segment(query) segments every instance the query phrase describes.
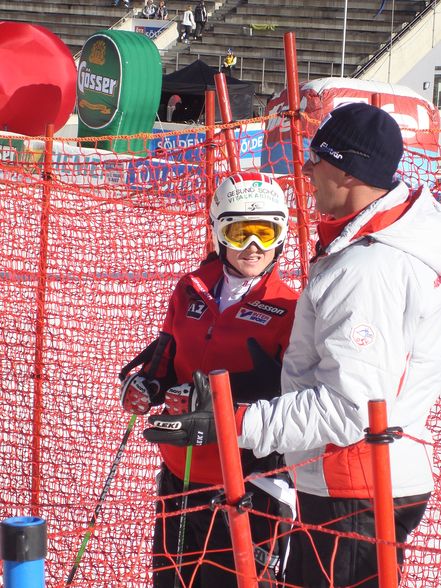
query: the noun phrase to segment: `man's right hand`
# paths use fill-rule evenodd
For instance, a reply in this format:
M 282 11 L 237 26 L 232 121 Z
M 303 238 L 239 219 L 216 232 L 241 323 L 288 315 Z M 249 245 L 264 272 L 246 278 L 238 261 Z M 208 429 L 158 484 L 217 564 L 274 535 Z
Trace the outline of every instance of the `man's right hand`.
M 193 375 L 195 404 L 191 412 L 178 415 L 176 413 L 172 415 L 164 414 L 149 417 L 149 422 L 152 426 L 144 430 L 143 435 L 146 440 L 153 443 L 162 443 L 180 446 L 188 446 L 192 445 L 199 446 L 216 442 L 216 431 L 213 411 L 211 391 L 208 376 L 198 369 Z
M 163 401 L 163 396 L 160 392 L 160 386 L 158 381 L 148 379 L 140 371 L 139 373 L 127 376 L 122 383 L 120 389 L 120 401 L 123 409 L 132 414 L 143 415 L 149 411 L 151 406 L 160 405 Z

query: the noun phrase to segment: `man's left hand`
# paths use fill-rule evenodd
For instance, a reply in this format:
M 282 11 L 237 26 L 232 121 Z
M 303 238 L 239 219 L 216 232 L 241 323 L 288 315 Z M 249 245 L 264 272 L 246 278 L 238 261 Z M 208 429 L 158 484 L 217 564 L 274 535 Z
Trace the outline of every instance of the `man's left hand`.
M 195 412 L 185 414 L 177 416 L 163 415 L 150 416 L 148 420 L 152 427 L 144 430 L 143 435 L 147 441 L 155 443 L 162 443 L 180 446 L 187 446 L 191 445 L 198 446 L 216 442 L 216 433 L 211 394 L 208 378 L 204 373 L 198 370 L 193 375 L 194 386 L 197 391 L 197 403 Z

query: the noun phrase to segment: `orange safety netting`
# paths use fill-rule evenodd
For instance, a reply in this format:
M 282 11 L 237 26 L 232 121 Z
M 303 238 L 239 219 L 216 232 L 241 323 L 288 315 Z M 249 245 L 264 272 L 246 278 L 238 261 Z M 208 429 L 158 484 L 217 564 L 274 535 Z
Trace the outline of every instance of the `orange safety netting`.
M 130 419 L 119 405 L 119 370 L 158 335 L 173 286 L 183 274 L 197 267 L 207 251 L 207 190 L 228 172 L 226 149 L 219 133 L 213 145 L 197 135 L 205 130 L 198 128 L 194 145 L 181 147 L 179 132 L 146 137 L 144 153 L 124 155 L 82 147 L 80 140 L 58 139 L 51 143 L 52 162 L 44 168 L 45 141 L 3 135 L 0 139 L 1 297 L 0 326 L 1 350 L 1 517 L 35 514 L 47 520 L 49 535 L 46 580 L 48 588 L 65 586 L 86 534 L 91 533 L 71 586 L 144 588 L 151 581 L 150 558 L 156 496 L 155 478 L 160 462 L 156 449 L 141 438 L 146 418 L 137 417 L 117 470 L 97 513 L 96 508 Z M 437 587 L 441 560 L 439 453 L 439 405 L 433 411 L 430 422 L 435 438 L 436 488 L 424 521 L 410 543 L 403 587 Z M 302 277 L 297 235 L 294 177 L 287 175 L 280 177 L 291 209 L 291 229 L 281 262 L 281 271 L 289 283 L 300 290 Z M 260 162 L 255 129 L 250 132 L 251 123 L 234 124 L 244 166 L 259 170 Z M 427 163 L 424 153 L 406 152 L 407 172 L 418 181 L 420 165 Z M 316 218 L 311 197 L 307 199 L 306 217 L 310 234 L 309 253 L 313 251 Z M 424 179 L 436 184 L 437 178 L 426 172 L 438 166 L 424 166 Z M 213 148 L 214 166 L 210 170 L 205 163 L 208 150 Z M 264 118 L 252 122 L 259 126 L 263 144 Z M 88 523 L 96 512 L 92 534 Z

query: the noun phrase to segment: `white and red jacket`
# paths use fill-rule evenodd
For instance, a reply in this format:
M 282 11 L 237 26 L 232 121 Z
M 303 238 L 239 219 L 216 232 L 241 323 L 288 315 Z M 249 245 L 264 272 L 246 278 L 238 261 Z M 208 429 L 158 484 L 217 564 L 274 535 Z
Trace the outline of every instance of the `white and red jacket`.
M 162 362 L 163 370 L 172 361 L 178 383 L 192 382 L 193 371 L 200 369 L 206 373 L 216 369 L 227 369 L 230 373 L 246 372 L 254 368 L 247 346 L 247 338 L 254 337 L 270 357 L 281 359 L 289 341 L 298 294 L 280 279 L 277 265 L 267 274 L 239 301 L 220 312 L 216 295 L 220 281 L 223 277 L 223 264 L 218 260 L 203 265 L 200 269 L 185 276 L 179 281 L 172 295 L 162 330 L 172 335 L 176 347 L 173 354 L 173 346 L 167 350 Z M 217 444 L 193 448 L 190 478 L 191 482 L 211 484 L 223 483 Z M 183 479 L 184 475 L 186 448 L 161 444 L 160 449 L 164 462 L 173 474 Z M 256 459 L 251 452 L 243 452 L 249 456 L 242 455 L 244 468 L 250 473 L 253 469 L 259 471 Z M 233 401 L 250 401 L 250 390 L 246 399 L 238 397 L 232 384 Z M 257 392 L 251 399 L 260 398 Z M 275 387 L 279 388 L 280 376 Z
M 311 266 L 308 285 L 300 297 L 289 347 L 285 353 L 282 372 L 282 398 L 254 403 L 243 415 L 240 446 L 253 449 L 256 456 L 263 456 L 273 451 L 283 452 L 288 465 L 311 462 L 293 469 L 296 487 L 301 491 L 321 496 L 366 498 L 372 496 L 370 448 L 364 441 L 364 431 L 368 426 L 368 400 L 386 399 L 388 412 L 388 426 L 402 426 L 405 436 L 390 445 L 393 493 L 395 497 L 426 493 L 432 489 L 432 449 L 426 420 L 441 391 L 441 208 L 425 186 L 412 195 L 404 183 L 400 185 L 356 215 Z

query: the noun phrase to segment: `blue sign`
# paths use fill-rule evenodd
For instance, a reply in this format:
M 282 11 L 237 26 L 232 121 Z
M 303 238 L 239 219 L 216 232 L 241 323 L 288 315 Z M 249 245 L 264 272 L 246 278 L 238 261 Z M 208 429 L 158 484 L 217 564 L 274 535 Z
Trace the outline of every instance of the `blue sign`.
M 142 22 L 142 24 L 134 24 L 134 32 L 142 34 L 146 36 L 152 40 L 156 38 L 169 26 L 170 22 L 161 20 L 156 21 L 149 20 L 145 20 L 145 25 L 143 21 L 137 20 L 137 23 Z
M 183 132 L 178 135 L 163 135 L 164 131 L 162 128 L 154 127 L 152 133 L 156 134 L 162 133 L 162 136 L 153 138 L 150 142 L 150 148 L 152 151 L 159 150 L 165 150 L 170 155 L 171 151 L 176 150 L 180 152 L 176 154 L 176 157 L 183 161 L 194 162 L 202 157 L 198 150 L 204 148 L 204 144 L 206 136 L 204 131 L 200 132 L 193 130 L 187 133 Z M 257 129 L 242 131 L 235 128 L 235 137 L 240 146 L 240 160 L 245 163 L 244 168 L 247 162 L 257 168 L 260 166 L 260 161 L 264 139 L 264 133 L 263 129 Z
M 198 197 L 205 197 L 204 167 L 199 165 L 190 165 L 184 162 L 175 162 L 138 158 L 129 161 L 127 171 L 127 182 L 131 190 L 135 190 L 142 191 L 153 187 L 159 194 L 170 197 L 175 197 L 179 194 L 179 198 L 192 201 L 198 200 Z

